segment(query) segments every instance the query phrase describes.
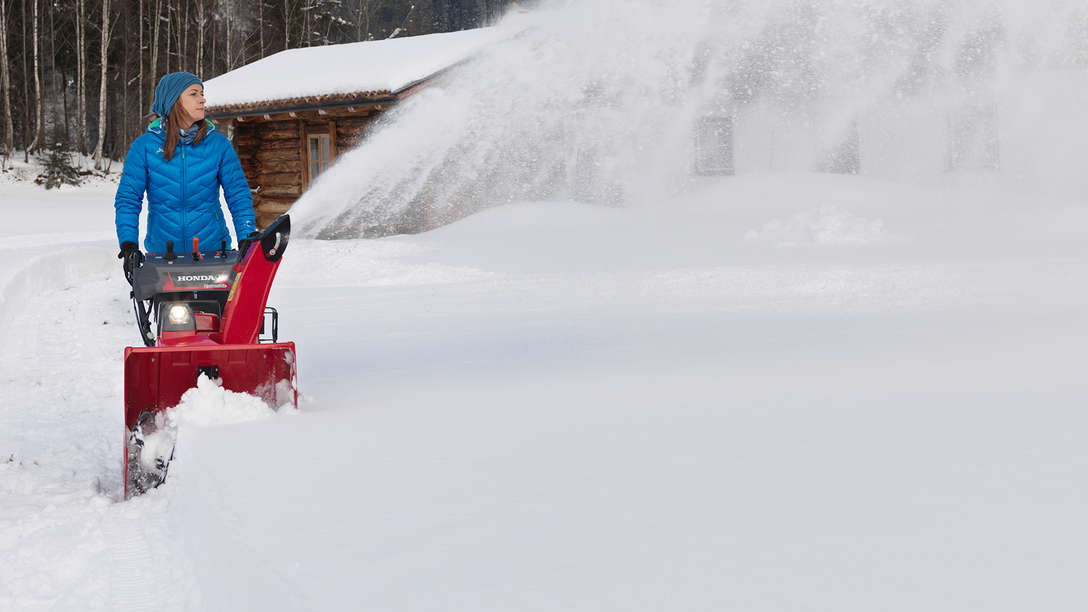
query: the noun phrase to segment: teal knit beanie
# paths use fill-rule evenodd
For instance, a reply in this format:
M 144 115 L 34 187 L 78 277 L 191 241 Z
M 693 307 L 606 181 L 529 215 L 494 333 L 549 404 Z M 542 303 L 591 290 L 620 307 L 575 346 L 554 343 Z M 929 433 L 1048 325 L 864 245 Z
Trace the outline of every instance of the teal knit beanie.
M 203 85 L 201 80 L 194 74 L 187 72 L 175 72 L 164 75 L 160 80 L 155 89 L 155 95 L 151 111 L 162 117 L 168 117 L 170 111 L 181 94 L 189 87 L 195 84 Z

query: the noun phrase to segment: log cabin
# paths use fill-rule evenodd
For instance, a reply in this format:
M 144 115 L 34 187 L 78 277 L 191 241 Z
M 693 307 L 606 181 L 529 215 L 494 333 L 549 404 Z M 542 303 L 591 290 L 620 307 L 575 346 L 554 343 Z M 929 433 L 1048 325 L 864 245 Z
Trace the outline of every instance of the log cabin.
M 220 75 L 205 82 L 206 114 L 232 140 L 253 193 L 257 225 L 262 228 L 289 209 L 321 173 L 326 171 L 340 154 L 362 143 L 369 127 L 380 114 L 423 87 L 451 67 L 466 60 L 487 45 L 510 34 L 501 28 L 485 28 L 455 32 L 286 50 Z

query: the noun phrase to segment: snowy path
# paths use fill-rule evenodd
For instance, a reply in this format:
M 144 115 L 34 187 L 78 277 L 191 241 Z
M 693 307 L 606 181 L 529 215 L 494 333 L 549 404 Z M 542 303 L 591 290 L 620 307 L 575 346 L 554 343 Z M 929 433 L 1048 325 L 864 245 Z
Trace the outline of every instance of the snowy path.
M 145 604 L 148 589 L 159 589 L 166 596 L 186 586 L 167 551 L 174 536 L 164 528 L 164 504 L 158 499 L 118 505 L 121 484 L 119 471 L 123 422 L 119 409 L 123 388 L 118 375 L 117 348 L 130 340 L 130 308 L 117 284 L 125 282 L 116 271 L 112 242 L 71 246 L 27 260 L 6 288 L 3 334 L 9 349 L 3 356 L 4 411 L 0 412 L 0 445 L 6 452 L 0 471 L 0 533 L 7 535 L 0 543 L 5 558 L 12 561 L 0 579 L 0 608 L 118 609 Z
M 14 460 L 0 464 L 0 557 L 13 560 L 0 575 L 0 609 L 129 609 L 152 591 L 163 609 L 603 610 L 668 609 L 1073 609 L 1088 531 L 1077 526 L 1088 507 L 1085 397 L 1080 357 L 1088 326 L 1084 248 L 1077 239 L 992 238 L 966 249 L 949 242 L 785 249 L 744 243 L 745 232 L 768 223 L 723 213 L 719 243 L 705 239 L 707 220 L 694 212 L 663 226 L 637 212 L 533 205 L 498 209 L 432 234 L 378 241 L 293 243 L 271 300 L 282 312 L 282 336 L 298 341 L 302 411 L 246 424 L 185 431 L 168 485 L 132 502 L 118 503 L 121 443 L 120 350 L 135 338 L 111 242 L 83 244 L 76 259 L 52 254 L 36 261 L 45 276 L 14 272 L 5 297 L 0 452 Z M 889 228 L 909 237 L 922 231 L 888 212 Z

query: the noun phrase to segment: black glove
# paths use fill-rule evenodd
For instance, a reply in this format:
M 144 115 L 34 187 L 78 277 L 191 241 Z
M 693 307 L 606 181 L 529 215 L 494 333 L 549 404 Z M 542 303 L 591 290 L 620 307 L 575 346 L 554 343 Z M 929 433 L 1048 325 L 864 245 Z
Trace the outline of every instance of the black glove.
M 251 243 L 257 240 L 261 237 L 261 232 L 254 230 L 248 234 L 245 238 L 239 240 L 238 247 L 239 259 L 245 256 Z
M 136 270 L 143 262 L 145 258 L 135 242 L 127 241 L 121 244 L 121 249 L 118 254 L 118 258 L 123 260 L 123 268 L 126 280 L 132 285 L 134 282 L 134 275 Z

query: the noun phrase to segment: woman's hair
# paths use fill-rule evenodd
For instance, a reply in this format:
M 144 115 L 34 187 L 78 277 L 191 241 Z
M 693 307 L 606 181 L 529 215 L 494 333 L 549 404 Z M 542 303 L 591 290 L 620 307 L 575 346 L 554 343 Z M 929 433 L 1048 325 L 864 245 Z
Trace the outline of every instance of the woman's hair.
M 179 139 L 180 125 L 179 117 L 185 112 L 182 107 L 179 99 L 174 105 L 166 120 L 166 125 L 162 126 L 165 132 L 165 142 L 163 148 L 163 157 L 168 161 L 172 160 Z M 198 144 L 206 135 L 207 131 L 207 123 L 201 119 L 193 144 L 194 145 Z M 160 117 L 156 114 L 150 114 L 148 124 Z

